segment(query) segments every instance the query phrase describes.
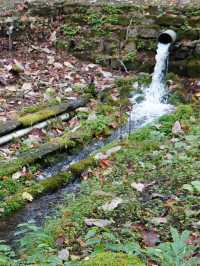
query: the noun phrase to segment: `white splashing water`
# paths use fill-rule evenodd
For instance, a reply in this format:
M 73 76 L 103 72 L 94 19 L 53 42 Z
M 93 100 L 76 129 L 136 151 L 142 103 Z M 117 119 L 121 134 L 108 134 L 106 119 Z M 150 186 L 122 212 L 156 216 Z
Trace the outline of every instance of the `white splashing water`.
M 148 123 L 152 122 L 154 119 L 172 111 L 173 107 L 164 100 L 164 97 L 167 93 L 167 89 L 165 83 L 165 75 L 167 68 L 170 44 L 166 44 L 158 43 L 157 53 L 156 58 L 156 63 L 153 74 L 152 78 L 152 82 L 150 86 L 142 88 L 144 95 L 144 99 L 141 103 L 137 104 L 135 100 L 137 98 L 134 96 L 130 99 L 133 104 L 133 109 L 130 115 L 131 122 L 136 124 L 141 123 L 141 126 Z

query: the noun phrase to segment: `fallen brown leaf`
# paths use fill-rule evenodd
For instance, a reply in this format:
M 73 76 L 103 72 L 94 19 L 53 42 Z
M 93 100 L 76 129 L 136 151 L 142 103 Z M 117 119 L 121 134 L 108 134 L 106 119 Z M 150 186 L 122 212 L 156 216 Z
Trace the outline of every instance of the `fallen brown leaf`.
M 142 236 L 143 238 L 143 242 L 144 242 L 146 246 L 151 247 L 155 246 L 159 241 L 159 237 L 158 233 L 152 230 L 153 231 L 144 231 Z
M 106 159 L 104 159 L 100 160 L 100 164 L 99 162 L 101 168 L 105 169 L 106 168 L 110 166 L 111 164 L 111 162 L 110 161 Z

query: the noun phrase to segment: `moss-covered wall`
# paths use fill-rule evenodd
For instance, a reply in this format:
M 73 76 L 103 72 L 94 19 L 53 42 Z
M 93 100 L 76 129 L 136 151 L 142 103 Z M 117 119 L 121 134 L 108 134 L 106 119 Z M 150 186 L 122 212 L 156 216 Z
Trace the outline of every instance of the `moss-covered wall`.
M 199 9 L 190 9 L 192 8 L 177 10 L 174 8 L 170 10 L 166 8 L 148 7 L 129 5 L 113 6 L 115 5 L 87 6 L 72 6 L 66 5 L 64 9 L 65 19 L 63 27 L 61 29 L 61 37 L 57 44 L 58 47 L 63 45 L 67 46 L 68 50 L 77 56 L 82 58 L 86 58 L 102 64 L 111 66 L 113 68 L 125 68 L 138 71 L 152 71 L 158 35 L 163 30 L 170 28 L 176 31 L 178 35 L 178 39 L 171 52 L 170 67 L 172 71 L 182 75 L 191 76 L 200 76 L 200 70 L 199 66 L 200 62 L 200 13 Z
M 151 72 L 153 68 L 157 39 L 160 32 L 165 29 L 170 28 L 176 31 L 178 35 L 178 39 L 172 49 L 170 61 L 170 70 L 183 76 L 196 77 L 200 77 L 200 9 L 193 7 L 178 8 L 174 7 L 169 8 L 165 7 L 129 5 L 112 5 L 106 4 L 100 5 L 78 4 L 72 4 L 67 1 L 62 1 L 52 6 L 34 4 L 27 9 L 28 16 L 25 21 L 21 17 L 9 18 L 3 19 L 1 30 L 1 34 L 5 34 L 5 30 L 12 19 L 16 27 L 15 33 L 28 28 L 33 39 L 33 31 L 37 32 L 37 37 L 43 38 L 45 34 L 50 34 L 49 25 L 50 22 L 60 26 L 57 35 L 57 40 L 55 44 L 58 49 L 65 49 L 82 59 L 89 60 L 117 69 L 121 68 L 125 70 L 146 71 Z

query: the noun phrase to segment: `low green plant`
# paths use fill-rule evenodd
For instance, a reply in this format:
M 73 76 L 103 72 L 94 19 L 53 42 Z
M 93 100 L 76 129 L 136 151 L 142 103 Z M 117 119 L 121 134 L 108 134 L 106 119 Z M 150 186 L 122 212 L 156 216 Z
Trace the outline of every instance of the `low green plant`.
M 109 229 L 103 228 L 103 229 L 96 227 L 92 227 L 92 228 L 88 230 L 87 234 L 85 235 L 85 239 L 87 246 L 88 246 L 94 250 L 94 252 L 92 252 L 92 256 L 102 252 L 122 252 L 127 254 L 130 255 L 139 256 L 137 255 L 143 256 L 143 252 L 139 245 L 135 242 L 128 242 L 124 243 L 120 242 L 119 238 Z
M 162 243 L 159 246 L 147 249 L 147 254 L 157 262 L 158 261 L 163 266 L 197 266 L 199 261 L 199 259 L 192 256 L 196 248 L 192 245 L 188 245 L 187 242 L 189 240 L 190 232 L 186 230 L 181 234 L 179 234 L 177 230 L 175 228 L 171 227 L 170 229 L 173 241 L 174 242 L 170 242 Z
M 142 249 L 138 243 L 132 242 L 120 243 L 117 237 L 113 233 L 104 231 L 100 233 L 100 229 L 93 227 L 88 232 L 85 237 L 87 245 L 93 246 L 94 250 L 93 255 L 103 251 L 122 252 L 130 255 L 143 257 L 143 260 L 146 256 L 146 260 L 149 258 L 163 266 L 198 266 L 198 258 L 192 257 L 192 256 L 195 251 L 196 247 L 193 245 L 188 245 L 187 242 L 189 240 L 190 232 L 186 230 L 181 234 L 178 233 L 177 229 L 171 227 L 170 230 L 173 241 L 169 242 L 162 243 L 155 247 Z
M 192 29 L 193 28 L 189 25 L 188 21 L 185 21 L 184 24 L 181 25 L 180 29 L 184 30 L 182 31 L 187 31 Z
M 185 101 L 184 97 L 180 94 L 181 93 L 176 91 L 174 92 L 169 95 L 168 102 L 173 105 L 175 106 L 185 102 Z
M 193 181 L 189 184 L 185 184 L 183 185 L 183 189 L 188 191 L 192 193 L 196 193 L 200 194 L 200 181 L 196 180 L 197 181 Z
M 103 23 L 103 18 L 102 14 L 94 12 L 90 12 L 92 13 L 89 13 L 86 19 L 88 24 L 92 26 L 93 27 L 98 27 L 102 25 Z
M 101 114 L 97 115 L 96 119 L 93 120 L 89 120 L 83 121 L 83 126 L 87 128 L 90 131 L 95 131 L 97 135 L 103 132 L 108 126 L 111 120 L 109 117 Z
M 0 241 L 0 266 L 17 266 L 17 260 L 15 258 L 15 253 L 10 246 L 6 245 L 4 241 Z
M 137 51 L 136 50 L 132 50 L 134 51 L 130 51 L 126 56 L 125 59 L 130 61 L 134 62 L 134 61 L 137 57 Z
M 33 263 L 41 263 L 38 265 L 62 265 L 62 260 L 57 257 L 57 253 L 54 244 L 55 243 L 54 238 L 49 232 L 47 232 L 40 227 L 37 226 L 34 221 L 30 221 L 19 225 L 18 228 L 17 232 L 15 234 L 16 236 L 20 236 L 20 238 L 17 242 L 19 243 L 20 249 L 21 252 L 27 254 L 27 258 L 26 263 L 32 264 Z M 34 249 L 34 253 L 32 252 Z
M 141 39 L 137 39 L 136 42 L 136 46 L 137 50 L 141 50 L 145 49 L 146 45 L 145 41 Z
M 69 46 L 68 42 L 65 41 L 67 40 L 63 40 L 59 39 L 61 40 L 57 40 L 55 44 L 55 47 L 58 49 L 67 49 Z
M 64 33 L 66 35 L 70 37 L 73 37 L 79 33 L 81 28 L 79 27 L 81 26 L 73 26 L 67 25 L 63 25 L 62 30 Z
M 140 87 L 145 86 L 149 86 L 151 82 L 152 78 L 150 74 L 146 73 L 141 73 L 137 76 L 137 80 L 136 80 L 138 83 Z
M 121 6 L 110 5 L 105 5 L 103 8 L 103 12 L 104 10 L 107 14 L 111 15 L 116 14 L 122 14 L 123 12 L 123 10 L 119 7 Z

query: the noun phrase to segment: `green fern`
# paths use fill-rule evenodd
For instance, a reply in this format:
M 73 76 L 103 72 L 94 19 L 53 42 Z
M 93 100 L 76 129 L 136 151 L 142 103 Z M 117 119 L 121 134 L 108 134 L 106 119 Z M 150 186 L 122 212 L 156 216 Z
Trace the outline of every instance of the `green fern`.
M 190 232 L 186 230 L 181 234 L 180 235 L 176 229 L 171 227 L 170 229 L 173 241 L 173 242 L 162 243 L 157 247 L 152 248 L 148 248 L 146 253 L 152 258 L 156 261 L 160 262 L 162 266 L 197 266 L 198 264 L 199 259 L 191 256 L 195 252 L 195 247 L 191 245 L 188 245 L 187 242 L 189 238 Z

